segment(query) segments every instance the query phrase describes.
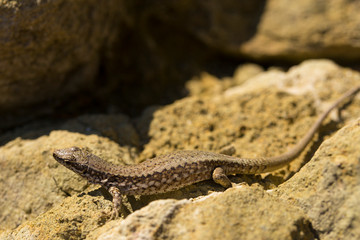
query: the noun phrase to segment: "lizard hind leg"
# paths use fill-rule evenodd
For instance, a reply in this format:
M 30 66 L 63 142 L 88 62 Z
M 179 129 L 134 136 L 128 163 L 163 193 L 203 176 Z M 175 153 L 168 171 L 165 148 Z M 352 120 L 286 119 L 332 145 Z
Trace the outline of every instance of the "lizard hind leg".
M 215 168 L 212 174 L 212 178 L 214 181 L 215 182 L 226 188 L 228 188 L 232 187 L 232 184 L 228 177 L 227 177 L 223 168 L 222 167 L 219 167 Z
M 122 206 L 122 197 L 120 192 L 119 189 L 113 186 L 111 187 L 110 187 L 108 191 L 112 195 L 113 199 L 113 209 L 111 217 L 111 219 L 115 219 L 119 217 L 119 211 L 121 210 Z

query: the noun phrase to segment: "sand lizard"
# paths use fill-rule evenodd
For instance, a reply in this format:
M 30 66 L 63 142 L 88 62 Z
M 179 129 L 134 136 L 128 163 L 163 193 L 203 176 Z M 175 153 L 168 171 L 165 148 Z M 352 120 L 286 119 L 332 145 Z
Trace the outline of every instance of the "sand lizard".
M 241 158 L 210 152 L 192 150 L 178 151 L 156 157 L 145 161 L 139 164 L 126 166 L 115 165 L 105 161 L 85 149 L 81 149 L 77 147 L 55 150 L 52 156 L 61 164 L 85 178 L 92 183 L 101 185 L 109 191 L 113 198 L 113 213 L 112 217 L 118 217 L 119 211 L 122 205 L 121 195 L 146 195 L 166 192 L 177 189 L 198 182 L 205 180 L 212 179 L 217 183 L 227 188 L 233 186 L 227 176 L 233 174 L 257 174 L 272 171 L 280 168 L 289 163 L 299 155 L 310 141 L 327 115 L 345 99 L 356 94 L 360 89 L 360 85 L 350 90 L 344 94 L 328 108 L 325 112 L 321 114 L 303 138 L 291 149 L 283 154 L 273 157 L 249 159 L 245 158 Z

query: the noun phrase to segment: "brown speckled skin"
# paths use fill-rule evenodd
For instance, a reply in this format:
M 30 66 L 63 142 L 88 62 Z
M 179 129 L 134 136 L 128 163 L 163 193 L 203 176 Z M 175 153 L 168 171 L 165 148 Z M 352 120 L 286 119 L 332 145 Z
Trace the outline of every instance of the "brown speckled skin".
M 101 185 L 108 189 L 112 186 L 117 187 L 123 195 L 132 195 L 137 194 L 141 195 L 159 193 L 165 192 L 177 189 L 194 183 L 212 178 L 212 173 L 216 167 L 222 167 L 227 175 L 236 173 L 251 174 L 263 172 L 267 166 L 261 164 L 260 160 L 250 159 L 241 159 L 225 155 L 201 151 L 179 151 L 167 154 L 148 160 L 136 165 L 126 166 L 115 165 L 107 162 L 95 155 L 84 149 L 75 147 L 71 148 L 58 150 L 53 153 L 56 160 L 68 168 L 89 180 L 90 182 Z
M 140 195 L 161 193 L 173 190 L 198 182 L 212 178 L 216 182 L 225 187 L 232 186 L 226 175 L 235 174 L 251 174 L 267 172 L 280 168 L 287 164 L 298 156 L 310 141 L 329 112 L 336 107 L 345 99 L 356 94 L 360 89 L 359 85 L 344 94 L 336 101 L 323 113 L 319 116 L 317 120 L 302 139 L 291 149 L 287 152 L 281 155 L 273 157 L 252 159 L 240 158 L 210 152 L 200 151 L 178 151 L 153 158 L 136 165 L 126 166 L 115 165 L 107 162 L 86 150 L 75 147 L 57 150 L 53 154 L 54 158 L 63 165 L 89 180 L 92 183 L 99 184 L 105 187 L 113 196 L 115 216 L 118 216 L 118 207 L 121 203 L 120 195 Z

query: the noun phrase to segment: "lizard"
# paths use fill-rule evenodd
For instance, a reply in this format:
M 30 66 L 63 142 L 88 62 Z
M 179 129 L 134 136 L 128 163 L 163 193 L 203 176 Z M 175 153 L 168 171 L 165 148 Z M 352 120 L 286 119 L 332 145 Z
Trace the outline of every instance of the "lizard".
M 311 140 L 328 114 L 342 102 L 346 99 L 360 91 L 360 85 L 349 90 L 328 107 L 326 111 L 319 115 L 317 119 L 304 136 L 288 151 L 280 155 L 272 157 L 263 157 L 251 159 L 247 158 L 239 158 L 232 156 L 211 152 L 194 150 L 181 150 L 158 156 L 135 165 L 116 165 L 108 162 L 93 154 L 85 148 L 74 147 L 56 150 L 53 152 L 53 156 L 58 162 L 86 179 L 91 183 L 103 186 L 113 196 L 113 208 L 111 219 L 118 218 L 122 203 L 122 195 L 148 195 L 167 192 L 174 190 L 202 181 L 212 179 L 218 184 L 226 188 L 232 187 L 232 183 L 227 176 L 235 174 L 258 174 L 273 171 L 286 165 L 296 158 L 304 149 Z

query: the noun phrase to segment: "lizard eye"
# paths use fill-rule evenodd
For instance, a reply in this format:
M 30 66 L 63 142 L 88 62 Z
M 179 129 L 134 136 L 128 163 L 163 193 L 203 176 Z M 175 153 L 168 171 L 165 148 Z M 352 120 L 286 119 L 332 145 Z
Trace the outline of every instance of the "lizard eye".
M 78 147 L 74 147 L 76 146 L 72 147 L 69 149 L 72 151 L 79 151 L 81 149 Z

